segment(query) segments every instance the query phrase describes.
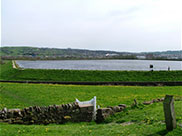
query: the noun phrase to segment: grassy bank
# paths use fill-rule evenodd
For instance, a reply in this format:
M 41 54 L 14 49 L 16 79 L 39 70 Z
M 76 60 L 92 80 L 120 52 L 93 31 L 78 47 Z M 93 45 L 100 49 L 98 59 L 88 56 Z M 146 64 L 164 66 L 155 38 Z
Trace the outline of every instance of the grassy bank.
M 72 102 L 77 98 L 82 101 L 91 99 L 93 96 L 97 96 L 97 104 L 101 106 L 101 107 L 112 106 L 120 104 L 127 104 L 128 108 L 133 102 L 133 99 L 137 99 L 138 103 L 149 100 L 163 97 L 167 94 L 174 95 L 177 100 L 179 101 L 175 101 L 175 108 L 177 123 L 177 128 L 173 131 L 169 132 L 165 131 L 165 127 L 163 111 L 163 107 L 162 103 L 157 103 L 150 105 L 145 106 L 140 104 L 139 108 L 131 109 L 129 108 L 127 111 L 119 113 L 107 119 L 105 123 L 101 124 L 97 124 L 93 122 L 89 123 L 70 123 L 59 125 L 54 124 L 46 125 L 11 125 L 3 123 L 0 123 L 0 132 L 2 136 L 9 135 L 51 135 L 63 135 L 67 136 L 76 135 L 80 136 L 84 135 L 104 135 L 109 136 L 114 135 L 135 135 L 139 136 L 148 135 L 162 135 L 173 136 L 180 135 L 182 130 L 180 126 L 182 123 L 182 107 L 181 109 L 182 101 L 182 86 L 174 87 L 138 87 L 106 86 L 78 86 L 68 85 L 70 86 L 59 85 L 27 84 L 1 83 L 0 102 L 1 100 L 0 108 L 6 107 L 9 108 L 21 108 L 33 105 L 38 105 L 43 106 L 55 104 L 60 104 Z
M 182 71 L 152 71 L 154 72 L 148 71 L 106 71 L 86 70 L 51 70 L 31 69 L 26 69 L 22 70 L 18 69 L 13 69 L 12 67 L 12 63 L 9 61 L 4 64 L 1 64 L 0 79 L 1 80 L 20 80 L 41 81 L 109 81 L 107 82 L 114 81 L 182 81 Z

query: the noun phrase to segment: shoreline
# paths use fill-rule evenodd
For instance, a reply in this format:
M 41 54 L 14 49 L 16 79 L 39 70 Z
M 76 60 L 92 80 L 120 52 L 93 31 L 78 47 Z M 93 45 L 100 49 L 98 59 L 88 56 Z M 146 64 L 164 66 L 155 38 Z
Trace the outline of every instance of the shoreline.
M 60 58 L 56 59 L 52 58 L 41 58 L 43 59 L 36 58 L 26 58 L 22 59 L 17 57 L 18 58 L 10 59 L 12 58 L 6 59 L 8 58 L 3 58 L 3 60 L 15 60 L 30 61 L 52 61 L 59 60 L 57 61 L 61 60 L 59 61 L 64 60 L 141 60 L 150 61 L 148 60 L 153 61 L 182 61 L 182 59 L 136 59 L 130 58 L 132 59 L 126 58 Z

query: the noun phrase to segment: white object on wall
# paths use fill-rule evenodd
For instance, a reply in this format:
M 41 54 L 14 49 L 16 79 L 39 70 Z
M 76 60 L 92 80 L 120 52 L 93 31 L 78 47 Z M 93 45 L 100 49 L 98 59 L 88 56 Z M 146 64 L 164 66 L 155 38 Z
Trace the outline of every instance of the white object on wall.
M 89 101 L 84 101 L 82 102 L 77 99 L 76 100 L 76 101 L 78 104 L 83 106 L 84 105 L 93 105 L 94 108 L 93 113 L 93 120 L 97 119 L 96 118 L 96 109 L 97 111 L 96 104 L 96 96 L 94 96 L 94 98 Z

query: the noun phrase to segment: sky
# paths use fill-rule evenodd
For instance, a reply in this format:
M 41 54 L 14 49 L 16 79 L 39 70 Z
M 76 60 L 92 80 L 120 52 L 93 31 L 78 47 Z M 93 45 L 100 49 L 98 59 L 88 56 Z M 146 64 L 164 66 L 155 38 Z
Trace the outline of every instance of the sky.
M 178 50 L 182 50 L 181 37 L 182 26 L 181 28 L 182 19 L 181 12 L 182 14 L 182 0 L 1 0 L 1 46 L 26 46 L 39 47 L 62 48 L 72 48 L 96 50 L 130 51 L 131 52 L 155 51 Z

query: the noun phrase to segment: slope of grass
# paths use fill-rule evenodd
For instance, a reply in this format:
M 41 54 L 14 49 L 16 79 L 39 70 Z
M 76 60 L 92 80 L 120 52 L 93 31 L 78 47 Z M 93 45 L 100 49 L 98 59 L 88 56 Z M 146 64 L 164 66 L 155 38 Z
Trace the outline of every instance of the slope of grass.
M 181 86 L 177 87 L 139 87 L 141 86 L 136 87 L 132 87 L 128 86 L 129 87 L 117 86 L 82 86 L 68 85 L 70 86 L 64 85 L 55 85 L 33 84 L 15 84 L 1 83 L 1 98 L 0 100 L 2 105 L 8 108 L 22 108 L 26 106 L 35 105 L 42 105 L 59 104 L 72 102 L 77 98 L 81 100 L 88 100 L 92 98 L 93 96 L 97 96 L 97 102 L 101 107 L 105 107 L 109 105 L 112 106 L 117 105 L 122 103 L 129 104 L 133 102 L 133 99 L 137 99 L 140 103 L 146 100 L 150 100 L 156 98 L 161 98 L 165 96 L 165 94 L 171 94 L 177 96 L 181 96 L 182 94 L 182 88 Z M 1 109 L 3 107 L 1 106 L 0 106 Z
M 0 80 L 21 80 L 42 81 L 182 81 L 182 71 L 152 71 L 154 72 L 148 71 L 106 71 L 86 70 L 51 70 L 31 69 L 26 69 L 22 70 L 18 69 L 13 69 L 10 61 L 5 64 L 1 65 L 0 78 Z
M 128 106 L 133 103 L 133 99 L 136 99 L 140 103 L 144 101 L 163 97 L 167 94 L 174 95 L 174 98 L 180 100 L 175 102 L 175 108 L 177 123 L 177 128 L 173 131 L 169 132 L 165 131 L 164 115 L 163 111 L 163 107 L 162 103 L 157 103 L 147 106 L 141 105 L 137 108 L 132 109 L 130 108 L 124 112 L 118 113 L 111 117 L 106 120 L 106 123 L 100 124 L 96 124 L 95 122 L 85 123 L 68 123 L 60 125 L 53 124 L 47 125 L 12 125 L 4 123 L 0 123 L 0 133 L 2 136 L 13 135 L 38 135 L 42 136 L 47 135 L 62 135 L 69 136 L 74 135 L 79 136 L 94 135 L 104 135 L 109 136 L 114 135 L 121 135 L 125 136 L 128 135 L 135 136 L 152 135 L 150 136 L 156 135 L 157 136 L 166 134 L 168 136 L 176 136 L 181 134 L 182 130 L 180 126 L 182 123 L 182 107 L 181 109 L 182 101 L 182 86 L 174 87 L 137 87 L 107 86 L 77 86 L 71 85 L 67 86 L 61 85 L 25 84 L 5 83 L 1 83 L 0 99 L 1 103 L 0 108 L 6 107 L 9 108 L 21 108 L 33 105 L 37 105 L 44 106 L 42 105 L 60 104 L 72 102 L 77 98 L 82 101 L 91 99 L 93 96 L 97 96 L 97 104 L 103 107 L 116 105 L 124 103 Z

